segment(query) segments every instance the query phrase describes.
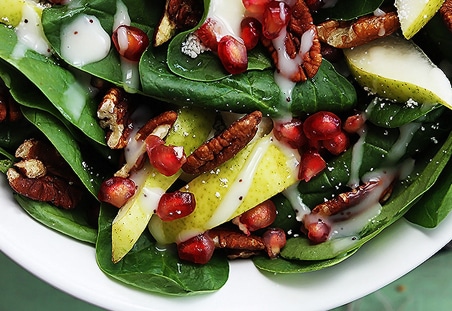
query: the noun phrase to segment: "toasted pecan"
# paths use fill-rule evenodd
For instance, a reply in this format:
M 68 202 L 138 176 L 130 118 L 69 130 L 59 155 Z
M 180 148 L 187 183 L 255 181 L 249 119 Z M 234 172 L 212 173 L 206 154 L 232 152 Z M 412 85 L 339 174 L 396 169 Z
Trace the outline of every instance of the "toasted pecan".
M 254 111 L 231 124 L 229 127 L 217 136 L 211 139 L 196 149 L 191 155 L 187 157 L 187 162 L 181 167 L 185 172 L 191 174 L 198 174 L 209 171 L 230 159 L 248 144 L 255 135 L 258 129 L 258 126 L 262 119 L 262 113 L 259 111 Z
M 364 16 L 352 21 L 343 21 L 329 20 L 322 23 L 317 26 L 317 29 L 320 41 L 337 48 L 349 48 L 361 45 L 382 37 L 390 35 L 400 28 L 400 24 L 396 12 L 391 11 L 381 15 L 370 15 Z
M 132 122 L 130 118 L 130 114 L 129 103 L 122 90 L 116 87 L 114 87 L 109 89 L 103 98 L 102 102 L 99 105 L 97 111 L 97 116 L 101 127 L 107 130 L 106 138 L 107 144 L 111 149 L 123 149 L 127 144 L 128 138 L 132 130 Z

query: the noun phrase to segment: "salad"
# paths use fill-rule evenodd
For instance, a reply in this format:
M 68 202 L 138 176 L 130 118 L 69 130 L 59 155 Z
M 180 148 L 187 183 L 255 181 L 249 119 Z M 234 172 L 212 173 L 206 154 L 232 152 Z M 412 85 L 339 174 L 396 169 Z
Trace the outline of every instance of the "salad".
M 450 121 L 452 98 L 450 78 L 451 1 L 431 1 L 425 6 L 403 1 L 217 1 L 82 0 L 38 2 L 1 0 L 0 50 L 1 166 L 20 206 L 39 222 L 83 242 L 94 244 L 98 266 L 109 277 L 148 291 L 173 295 L 181 295 L 218 290 L 227 282 L 230 259 L 248 258 L 262 271 L 285 274 L 313 271 L 335 265 L 353 255 L 364 244 L 401 217 L 421 226 L 433 228 L 450 212 L 451 150 Z M 417 9 L 426 20 L 410 19 Z

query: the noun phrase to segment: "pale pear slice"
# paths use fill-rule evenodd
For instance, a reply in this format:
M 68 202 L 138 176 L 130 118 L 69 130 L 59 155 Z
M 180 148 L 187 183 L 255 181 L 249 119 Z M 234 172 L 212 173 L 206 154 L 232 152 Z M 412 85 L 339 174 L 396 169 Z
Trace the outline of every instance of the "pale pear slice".
M 401 29 L 403 34 L 406 39 L 410 39 L 432 18 L 442 5 L 445 0 L 395 0 L 394 4 L 397 9 L 398 17 L 401 25 Z
M 230 220 L 280 192 L 297 182 L 297 172 L 298 156 L 294 154 L 292 149 L 287 149 L 279 144 L 275 143 L 271 136 L 267 135 L 258 139 L 239 152 L 235 157 L 221 165 L 213 171 L 202 174 L 180 189 L 182 191 L 188 191 L 194 194 L 196 202 L 196 207 L 193 213 L 185 217 L 172 221 L 163 221 L 154 216 L 149 223 L 149 231 L 160 244 L 169 244 L 184 241 Z
M 122 259 L 132 248 L 147 226 L 157 206 L 161 196 L 179 177 L 182 171 L 170 176 L 166 176 L 160 173 L 152 166 L 147 162 L 144 167 L 139 171 L 140 176 L 134 176 L 138 180 L 144 180 L 136 186 L 138 186 L 137 192 L 119 211 L 112 223 L 112 261 L 116 263 Z M 165 140 L 167 144 L 178 146 L 183 146 L 184 150 L 187 155 L 191 153 L 207 139 L 212 130 L 213 123 L 215 119 L 213 112 L 203 110 L 190 107 L 180 109 L 177 120 L 168 134 Z
M 401 102 L 412 101 L 422 104 L 435 104 L 440 103 L 452 110 L 452 90 L 450 81 L 441 69 L 436 66 L 419 47 L 412 42 L 397 36 L 389 36 L 358 47 L 344 50 L 345 56 L 352 74 L 359 84 L 381 97 L 392 99 Z
M 0 22 L 9 26 L 16 27 L 20 22 L 22 18 L 23 14 L 24 6 L 27 6 L 33 9 L 40 17 L 42 13 L 43 6 L 36 1 L 30 0 L 2 0 L 0 3 Z

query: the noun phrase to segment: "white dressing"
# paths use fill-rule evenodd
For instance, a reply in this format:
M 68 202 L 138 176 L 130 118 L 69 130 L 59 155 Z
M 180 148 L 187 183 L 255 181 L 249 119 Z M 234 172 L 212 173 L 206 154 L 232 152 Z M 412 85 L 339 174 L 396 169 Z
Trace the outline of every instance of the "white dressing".
M 111 44 L 111 40 L 109 35 L 102 27 L 97 17 L 80 13 L 73 21 L 62 28 L 60 36 L 61 38 L 61 45 L 60 47 L 63 58 L 76 67 L 80 67 L 90 63 L 96 62 L 101 60 L 107 56 L 110 50 Z
M 254 146 L 241 171 L 235 180 L 231 184 L 228 191 L 224 197 L 219 199 L 221 200 L 214 213 L 204 226 L 211 228 L 215 227 L 227 221 L 236 210 L 246 196 L 253 180 L 256 171 L 261 159 L 272 142 L 272 137 L 268 136 L 267 139 L 262 140 Z
M 12 57 L 17 59 L 22 58 L 29 49 L 43 55 L 50 56 L 52 52 L 51 48 L 42 28 L 41 17 L 33 6 L 27 5 L 22 5 L 22 17 L 20 22 L 15 29 L 18 41 L 12 53 Z

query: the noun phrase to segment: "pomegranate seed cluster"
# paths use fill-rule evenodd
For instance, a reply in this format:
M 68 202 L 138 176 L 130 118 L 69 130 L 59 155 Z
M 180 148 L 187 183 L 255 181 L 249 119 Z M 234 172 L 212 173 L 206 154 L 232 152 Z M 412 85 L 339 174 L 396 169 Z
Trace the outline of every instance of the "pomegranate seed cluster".
M 245 13 L 240 25 L 240 33 L 238 37 L 228 34 L 222 34 L 222 27 L 219 22 L 212 17 L 208 17 L 201 27 L 195 33 L 204 46 L 211 51 L 217 54 L 225 69 L 232 74 L 239 74 L 245 72 L 248 66 L 248 59 L 247 52 L 255 48 L 262 36 L 271 40 L 277 38 L 280 34 L 282 30 L 286 28 L 291 18 L 291 6 L 284 1 L 266 0 L 243 0 L 242 2 L 245 8 Z
M 326 168 L 326 163 L 324 159 L 326 151 L 332 155 L 338 155 L 346 151 L 350 144 L 348 133 L 355 133 L 362 127 L 364 120 L 361 115 L 355 115 L 348 118 L 342 127 L 342 121 L 336 114 L 326 111 L 319 111 L 306 118 L 303 123 L 302 119 L 294 118 L 289 122 L 276 123 L 273 130 L 273 134 L 276 139 L 284 143 L 291 148 L 299 150 L 301 154 L 298 178 L 307 182 Z

